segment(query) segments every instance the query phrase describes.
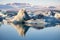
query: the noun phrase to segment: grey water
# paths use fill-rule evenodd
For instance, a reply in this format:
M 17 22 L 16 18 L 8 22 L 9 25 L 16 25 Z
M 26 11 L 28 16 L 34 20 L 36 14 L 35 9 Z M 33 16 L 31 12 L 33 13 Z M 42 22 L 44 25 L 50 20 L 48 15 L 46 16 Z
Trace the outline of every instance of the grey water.
M 20 24 L 16 25 L 12 23 L 13 24 L 2 24 L 4 23 L 0 24 L 0 40 L 60 40 L 60 25 L 53 26 L 49 27 L 51 26 L 47 27 L 42 27 L 44 28 L 40 27 L 41 28 L 37 27 L 33 27 L 36 25 L 33 25 L 29 26 L 24 24 Z M 21 32 L 21 29 L 25 31 L 23 32 L 22 30 L 23 33 L 22 34 L 18 33 Z M 12 27 L 12 25 L 13 25 L 13 26 Z

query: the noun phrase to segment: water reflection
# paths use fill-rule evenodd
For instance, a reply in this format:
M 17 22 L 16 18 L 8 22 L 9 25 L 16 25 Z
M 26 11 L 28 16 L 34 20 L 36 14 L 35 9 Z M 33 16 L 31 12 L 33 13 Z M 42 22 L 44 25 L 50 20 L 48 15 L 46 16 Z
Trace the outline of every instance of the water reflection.
M 1 22 L 0 22 L 0 28 L 2 25 L 3 24 L 5 23 Z
M 40 24 L 17 24 L 11 23 L 9 24 L 13 26 L 11 27 L 14 27 L 17 31 L 19 35 L 24 36 L 25 36 L 30 27 L 35 28 L 33 29 L 38 29 L 38 30 L 48 27 L 55 27 L 57 25 L 55 24 L 51 24 L 53 25 L 48 24 L 40 26 L 42 25 Z
M 43 29 L 47 27 L 55 27 L 57 24 L 50 23 L 49 25 L 49 23 L 45 24 L 36 24 L 38 23 L 33 24 L 35 23 L 31 24 L 32 23 L 21 24 L 9 23 L 5 20 L 6 21 L 0 22 L 0 27 L 2 24 L 9 24 L 14 28 L 15 28 L 19 35 L 24 36 L 25 36 L 30 27 L 36 29 L 41 30 L 39 29 Z M 5 23 L 3 23 L 3 22 L 4 22 Z
M 48 24 L 50 25 L 46 24 L 45 25 L 41 24 L 37 23 L 39 24 L 34 23 L 36 24 L 32 23 L 34 24 L 19 24 L 9 23 L 6 21 L 3 22 L 5 23 L 1 23 L 0 32 L 0 36 L 1 34 L 0 39 L 7 40 L 36 40 L 45 39 L 43 40 L 48 39 L 52 39 L 50 38 L 55 39 L 59 39 L 60 35 L 59 33 L 60 33 L 59 29 L 60 30 L 60 28 L 58 28 L 56 25 L 58 24 L 54 24 L 54 27 L 52 23 L 52 25 Z M 60 25 L 58 26 L 60 27 Z M 7 25 L 6 26 L 6 24 L 7 24 Z M 48 25 L 48 26 L 47 27 L 47 25 Z M 51 27 L 51 28 L 50 29 L 50 27 Z M 42 29 L 43 29 L 43 30 L 42 31 Z
M 19 35 L 24 36 L 30 27 L 26 25 L 22 24 L 18 24 L 16 25 L 12 23 L 10 23 L 12 26 L 13 27 L 16 29 L 19 34 Z
M 10 23 L 12 26 L 13 27 L 17 30 L 18 34 L 22 36 L 26 36 L 25 35 L 29 29 L 31 27 L 37 29 L 42 29 L 44 27 L 39 27 L 38 25 L 34 24 L 18 24 Z

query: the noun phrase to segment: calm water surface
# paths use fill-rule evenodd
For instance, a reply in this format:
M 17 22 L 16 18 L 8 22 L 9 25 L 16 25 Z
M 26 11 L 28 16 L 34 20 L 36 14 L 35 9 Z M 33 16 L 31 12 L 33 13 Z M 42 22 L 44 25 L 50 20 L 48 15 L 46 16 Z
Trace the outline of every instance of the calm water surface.
M 1 24 L 0 27 L 0 40 L 60 40 L 60 25 L 58 25 L 50 27 L 39 27 L 35 25 L 31 25 L 31 26 L 20 24 L 16 25 L 12 23 L 10 24 Z M 34 27 L 35 26 L 37 27 Z

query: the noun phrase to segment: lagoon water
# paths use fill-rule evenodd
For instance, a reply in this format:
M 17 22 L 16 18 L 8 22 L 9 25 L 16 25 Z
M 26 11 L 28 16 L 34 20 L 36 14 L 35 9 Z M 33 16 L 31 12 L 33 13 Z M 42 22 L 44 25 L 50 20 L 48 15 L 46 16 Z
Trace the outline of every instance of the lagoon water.
M 58 25 L 50 27 L 39 28 L 37 27 L 29 26 L 21 24 L 16 25 L 12 23 L 10 24 L 1 24 L 0 27 L 0 40 L 60 40 L 60 25 Z

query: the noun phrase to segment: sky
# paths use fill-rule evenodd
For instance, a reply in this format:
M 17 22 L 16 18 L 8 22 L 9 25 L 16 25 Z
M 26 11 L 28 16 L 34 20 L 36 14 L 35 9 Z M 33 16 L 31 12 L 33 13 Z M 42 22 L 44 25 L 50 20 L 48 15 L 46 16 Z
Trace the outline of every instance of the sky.
M 60 5 L 60 0 L 0 0 L 0 4 L 12 3 L 30 3 L 32 5 L 38 5 L 47 6 L 51 6 L 49 5 L 53 6 Z

